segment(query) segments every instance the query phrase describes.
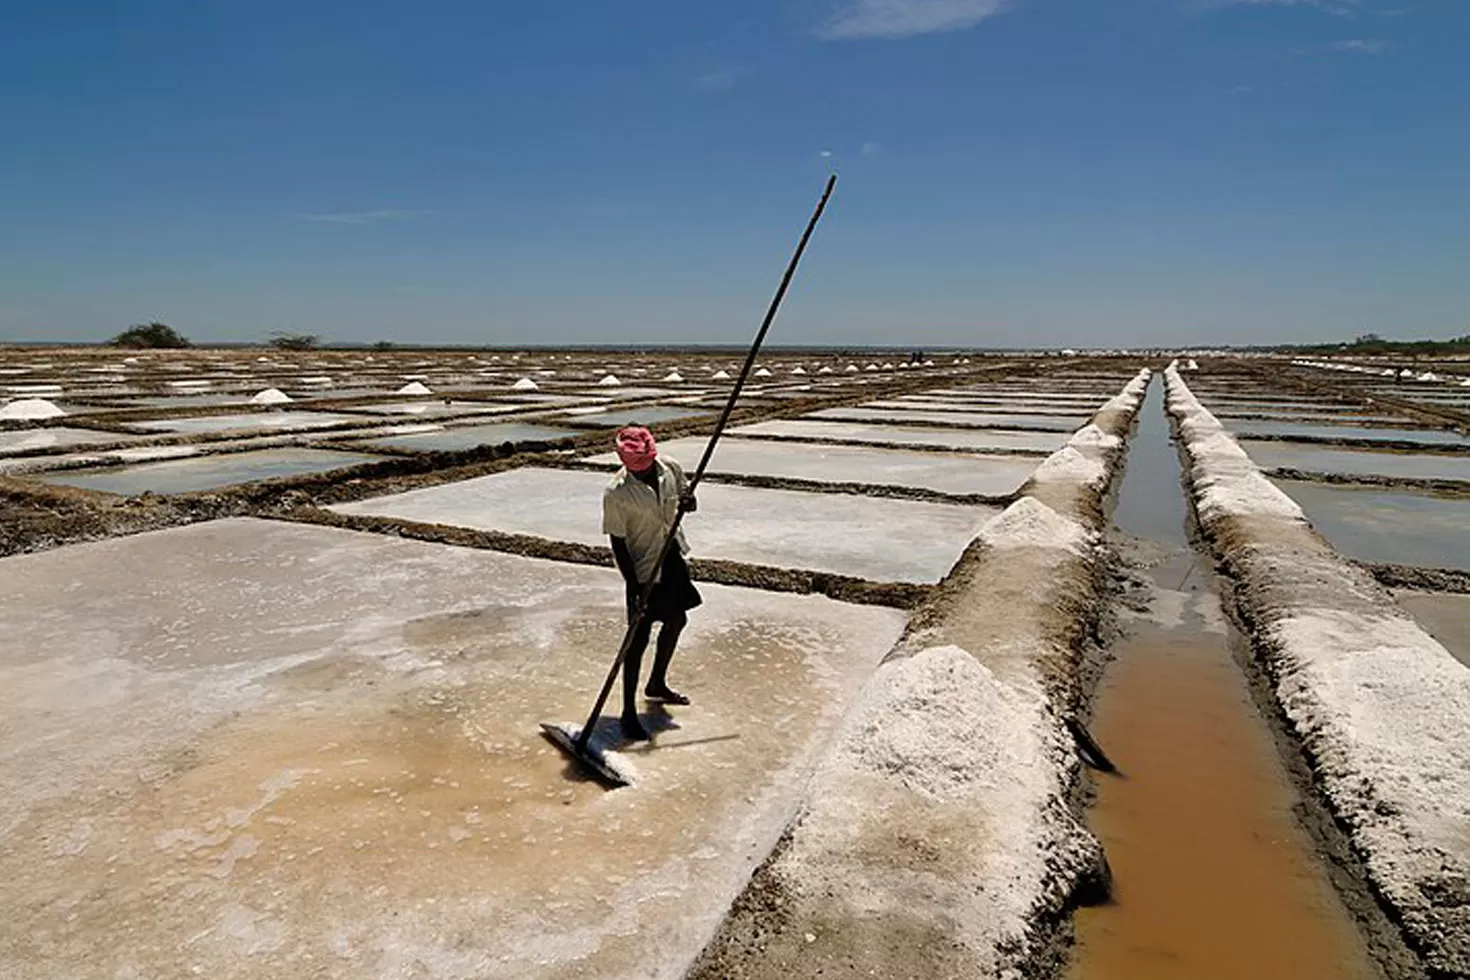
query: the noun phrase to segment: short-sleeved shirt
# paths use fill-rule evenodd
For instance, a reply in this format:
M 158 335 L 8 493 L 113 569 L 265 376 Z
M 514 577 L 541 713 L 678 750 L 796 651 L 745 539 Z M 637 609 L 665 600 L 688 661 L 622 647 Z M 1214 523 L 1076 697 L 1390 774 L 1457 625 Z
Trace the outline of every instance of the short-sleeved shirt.
M 659 551 L 665 535 L 675 520 L 680 496 L 688 486 L 688 480 L 677 461 L 659 457 L 653 462 L 658 471 L 658 493 L 624 468 L 620 469 L 603 493 L 603 533 L 624 539 L 634 561 L 640 585 L 657 579 Z M 677 534 L 679 553 L 686 556 L 690 552 L 681 528 Z

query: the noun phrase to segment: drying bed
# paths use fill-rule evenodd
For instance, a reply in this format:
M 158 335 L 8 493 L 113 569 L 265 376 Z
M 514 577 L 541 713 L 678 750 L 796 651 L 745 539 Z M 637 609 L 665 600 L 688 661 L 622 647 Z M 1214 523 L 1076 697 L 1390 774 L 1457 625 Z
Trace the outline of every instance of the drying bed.
M 989 455 L 928 453 L 844 445 L 797 445 L 769 440 L 746 440 L 734 436 L 720 442 L 707 472 L 728 475 L 751 475 L 832 483 L 917 488 L 959 495 L 1005 496 L 1014 493 L 1038 465 L 1036 458 Z M 691 463 L 699 458 L 707 441 L 700 438 L 683 438 L 663 444 L 660 450 Z M 618 465 L 615 453 L 592 457 L 589 462 L 614 468 Z
M 944 575 L 995 508 L 711 484 L 699 489 L 700 509 L 685 525 L 694 556 L 855 576 L 877 582 L 930 583 Z M 592 545 L 606 544 L 601 528 L 601 496 L 610 479 L 605 473 L 529 467 L 403 493 L 333 506 L 332 511 L 347 515 L 394 518 L 424 524 L 448 525 Z
M 325 449 L 285 447 L 137 463 L 132 465 L 51 472 L 33 477 L 43 482 L 128 496 L 145 493 L 174 494 L 197 492 L 262 480 L 324 472 L 383 460 L 389 457 Z M 198 451 L 189 447 L 158 447 L 162 453 L 189 454 Z
M 636 785 L 611 793 L 578 777 L 539 735 L 539 721 L 580 720 L 622 633 L 623 588 L 612 571 L 302 525 L 239 518 L 0 560 L 0 727 L 8 751 L 0 762 L 0 906 L 6 910 L 0 961 L 33 980 L 201 975 L 239 978 L 404 976 L 614 978 L 681 975 L 779 832 L 823 744 L 859 687 L 904 627 L 901 612 L 710 585 L 680 648 L 695 706 L 647 717 L 659 733 L 651 747 L 626 754 Z

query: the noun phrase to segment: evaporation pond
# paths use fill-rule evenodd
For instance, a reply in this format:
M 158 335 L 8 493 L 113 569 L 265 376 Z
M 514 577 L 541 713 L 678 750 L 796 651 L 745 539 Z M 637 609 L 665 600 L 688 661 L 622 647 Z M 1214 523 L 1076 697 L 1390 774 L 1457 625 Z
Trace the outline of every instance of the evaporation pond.
M 1460 456 L 1351 449 L 1281 442 L 1241 440 L 1241 445 L 1256 464 L 1265 469 L 1293 469 L 1308 472 L 1336 474 L 1361 474 L 1420 480 L 1449 480 L 1470 481 L 1470 456 Z
M 547 426 L 511 422 L 455 427 L 432 432 L 414 433 L 364 441 L 364 445 L 393 449 L 401 448 L 414 450 L 447 452 L 469 450 L 480 446 L 537 441 L 545 442 L 576 437 L 583 433 Z
M 1244 436 L 1251 435 L 1365 440 L 1374 441 L 1406 441 L 1445 444 L 1469 444 L 1466 437 L 1454 431 L 1426 428 L 1399 428 L 1303 423 L 1278 421 L 1221 420 L 1232 432 Z
M 440 417 L 485 414 L 501 414 L 527 410 L 527 405 L 510 403 L 493 403 L 477 401 L 420 400 L 416 401 L 399 401 L 356 405 L 342 410 L 346 411 L 382 415 L 425 417 Z
M 667 712 L 638 702 L 655 741 L 619 754 L 635 783 L 611 792 L 583 777 L 541 737 L 539 722 L 581 722 L 625 631 L 624 587 L 614 571 L 324 527 L 235 518 L 0 559 L 0 716 L 7 740 L 0 758 L 0 891 L 6 896 L 6 975 L 37 978 L 200 977 L 265 980 L 427 976 L 538 980 L 682 975 L 788 822 L 824 746 L 906 621 L 898 610 L 702 583 L 669 678 L 694 704 Z
M 824 409 L 811 413 L 804 417 L 817 420 L 902 423 L 919 422 L 951 426 L 969 426 L 997 428 L 1039 429 L 1069 433 L 1086 424 L 1090 415 L 1076 415 L 998 413 L 900 408 L 882 408 L 866 407 Z
M 933 582 L 944 576 L 983 524 L 999 508 L 910 501 L 844 494 L 803 492 L 704 483 L 699 489 L 699 509 L 684 524 L 693 556 L 844 574 L 885 582 Z M 339 513 L 385 517 L 527 535 L 597 546 L 608 543 L 601 529 L 601 497 L 611 478 L 604 472 L 527 468 L 332 507 Z
M 1470 668 L 1470 595 L 1395 590 L 1394 595 L 1400 606 L 1413 617 L 1420 626 L 1442 644 L 1461 663 Z
M 130 496 L 147 492 L 166 494 L 188 493 L 268 479 L 322 472 L 370 462 L 381 461 L 386 457 L 333 450 L 302 448 L 279 448 L 160 461 L 115 467 L 48 473 L 33 478 L 43 482 Z
M 710 412 L 695 408 L 683 408 L 671 406 L 651 406 L 640 408 L 628 408 L 614 405 L 597 411 L 573 410 L 560 419 L 563 423 L 583 427 L 609 427 L 629 424 L 652 425 L 668 422 L 711 417 Z
M 742 426 L 731 430 L 732 434 L 795 440 L 823 440 L 883 445 L 915 445 L 963 451 L 1052 452 L 1064 446 L 1069 436 L 1065 433 L 1011 431 L 975 428 L 909 427 L 904 426 L 808 420 L 774 420 Z
M 18 430 L 0 432 L 0 455 L 56 448 L 72 447 L 91 444 L 107 444 L 127 442 L 141 438 L 136 435 L 129 435 L 103 431 L 64 427 Z
M 360 424 L 363 420 L 360 416 L 308 411 L 273 411 L 264 412 L 127 422 L 130 427 L 152 431 L 163 431 L 183 433 L 210 433 L 257 429 L 292 430 L 322 428 L 349 423 Z
M 1470 570 L 1470 500 L 1444 498 L 1400 490 L 1385 491 L 1290 480 L 1273 480 L 1303 508 L 1314 527 L 1337 549 L 1350 557 L 1369 562 Z
M 978 454 L 954 454 L 903 451 L 861 446 L 801 445 L 778 441 L 729 438 L 719 444 L 710 465 L 711 473 L 761 476 L 835 483 L 913 487 L 955 494 L 1008 495 L 1017 490 L 1039 464 L 1036 458 Z M 684 438 L 661 444 L 659 451 L 690 462 L 698 459 L 707 441 L 701 438 Z M 611 452 L 588 461 L 616 468 L 617 456 Z

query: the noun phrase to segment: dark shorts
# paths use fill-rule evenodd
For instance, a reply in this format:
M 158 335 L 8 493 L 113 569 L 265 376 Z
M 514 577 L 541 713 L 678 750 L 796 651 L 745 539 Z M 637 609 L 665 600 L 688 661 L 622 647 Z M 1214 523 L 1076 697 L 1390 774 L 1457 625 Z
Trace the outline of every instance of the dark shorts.
M 659 583 L 653 588 L 646 616 L 647 621 L 666 621 L 680 618 L 686 611 L 702 604 L 702 598 L 691 580 L 687 564 L 676 548 L 668 556 L 663 566 Z M 631 622 L 636 602 L 636 595 L 628 595 L 628 617 Z

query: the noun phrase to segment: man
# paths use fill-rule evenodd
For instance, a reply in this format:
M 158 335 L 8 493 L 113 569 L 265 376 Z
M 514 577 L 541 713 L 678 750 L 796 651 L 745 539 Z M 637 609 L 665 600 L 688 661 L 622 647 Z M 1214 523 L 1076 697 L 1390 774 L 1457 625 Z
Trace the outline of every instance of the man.
M 641 589 L 651 581 L 655 583 L 644 616 L 636 629 L 624 666 L 621 729 L 628 740 L 648 740 L 650 736 L 638 717 L 636 698 L 642 658 L 650 638 L 653 621 L 661 622 L 653 666 L 645 692 L 646 698 L 668 704 L 687 705 L 690 700 L 669 687 L 666 675 L 689 610 L 703 602 L 692 582 L 683 556 L 689 551 L 681 529 L 661 568 L 658 564 L 660 548 L 679 511 L 692 512 L 698 509 L 684 472 L 675 460 L 659 458 L 652 434 L 645 427 L 630 425 L 616 433 L 616 450 L 623 465 L 603 494 L 603 531 L 610 536 L 615 561 L 625 581 L 628 616 L 632 625 Z

